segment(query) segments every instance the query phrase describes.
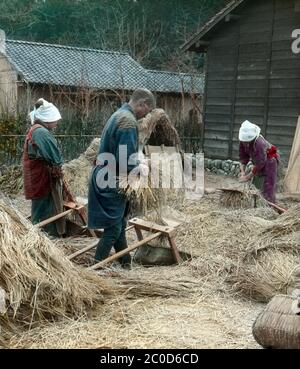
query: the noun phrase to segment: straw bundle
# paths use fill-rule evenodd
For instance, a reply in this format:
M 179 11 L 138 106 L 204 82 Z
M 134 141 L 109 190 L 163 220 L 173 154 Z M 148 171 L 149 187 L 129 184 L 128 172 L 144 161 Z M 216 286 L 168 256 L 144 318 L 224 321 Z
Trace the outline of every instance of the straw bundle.
M 102 279 L 94 274 L 72 264 L 56 246 L 42 233 L 34 227 L 24 218 L 4 201 L 0 200 L 0 286 L 5 292 L 5 312 L 0 315 L 0 326 L 7 331 L 11 331 L 18 326 L 30 325 L 36 321 L 47 320 L 64 316 L 79 316 L 87 311 L 96 302 L 102 302 L 104 294 L 108 293 L 109 289 Z
M 120 177 L 119 180 L 120 192 L 124 194 L 130 203 L 130 210 L 131 216 L 135 216 L 140 215 L 146 217 L 149 211 L 154 210 L 155 212 L 155 218 L 154 220 L 158 223 L 164 224 L 162 217 L 162 205 L 164 202 L 164 191 L 161 189 L 153 189 L 151 186 L 151 182 L 150 177 L 144 178 L 137 176 L 132 178 L 124 177 Z
M 225 207 L 228 208 L 235 209 L 239 209 L 253 207 L 253 196 L 251 192 L 252 191 L 240 191 L 242 192 L 234 191 L 222 191 L 220 197 L 220 204 Z
M 259 344 L 265 348 L 282 349 L 300 349 L 300 316 L 296 315 L 295 314 L 292 309 L 292 305 L 295 300 L 293 296 L 279 295 L 273 298 L 262 313 L 257 318 L 253 326 L 253 336 Z
M 270 226 L 264 228 L 251 243 L 247 246 L 246 257 L 250 257 L 256 255 L 260 252 L 270 248 L 277 248 L 281 250 L 288 250 L 293 252 L 297 254 L 300 253 L 300 205 L 290 208 L 286 213 L 282 215 L 272 222 Z
M 93 162 L 96 159 L 99 148 L 100 142 L 100 138 L 95 138 L 85 152 L 75 159 L 63 165 L 64 177 L 70 189 L 71 193 L 77 196 L 86 196 L 88 191 L 88 182 Z
M 263 302 L 267 302 L 278 293 L 286 294 L 289 288 L 293 283 L 293 272 L 300 262 L 300 255 L 296 256 L 291 254 L 285 253 L 275 250 L 268 250 L 268 252 L 264 252 L 258 259 L 253 259 L 251 264 L 248 260 L 242 264 L 238 265 L 232 275 L 227 278 L 227 281 L 232 284 L 234 290 L 240 292 L 249 298 L 256 301 Z
M 178 133 L 175 128 L 171 122 L 169 117 L 163 109 L 153 109 L 146 117 L 142 119 L 139 125 L 139 142 L 141 146 L 144 146 L 147 141 L 151 145 L 159 146 L 163 144 L 166 146 L 173 146 L 180 145 L 180 139 Z

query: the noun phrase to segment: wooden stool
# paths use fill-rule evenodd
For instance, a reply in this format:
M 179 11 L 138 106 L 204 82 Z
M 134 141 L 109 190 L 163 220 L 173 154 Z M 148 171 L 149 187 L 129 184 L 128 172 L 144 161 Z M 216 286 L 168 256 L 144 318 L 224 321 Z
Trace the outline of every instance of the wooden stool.
M 173 256 L 176 263 L 180 263 L 181 259 L 180 255 L 175 242 L 176 228 L 169 226 L 165 226 L 159 225 L 153 222 L 143 220 L 138 218 L 135 218 L 129 221 L 130 229 L 134 228 L 137 235 L 138 241 L 133 244 L 125 249 L 119 252 L 96 264 L 89 268 L 91 270 L 95 270 L 104 267 L 108 263 L 118 259 L 136 249 L 141 246 L 146 244 L 149 242 L 162 236 L 167 236 Z M 145 238 L 144 239 L 142 232 L 142 230 L 153 233 Z

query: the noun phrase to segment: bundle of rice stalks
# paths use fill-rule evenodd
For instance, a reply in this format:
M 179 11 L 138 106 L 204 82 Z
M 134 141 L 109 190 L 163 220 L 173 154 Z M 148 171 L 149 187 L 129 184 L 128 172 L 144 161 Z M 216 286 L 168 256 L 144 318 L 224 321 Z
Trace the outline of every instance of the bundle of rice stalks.
M 88 188 L 88 182 L 94 159 L 96 159 L 99 148 L 100 142 L 100 138 L 95 138 L 85 152 L 75 159 L 63 165 L 64 177 L 69 187 L 72 194 L 79 196 L 87 196 Z
M 252 240 L 248 246 L 246 252 L 246 257 L 250 257 L 254 255 L 258 255 L 258 253 L 264 250 L 272 248 L 277 248 L 281 250 L 289 250 L 296 253 L 300 253 L 300 205 L 291 208 L 285 213 L 272 222 L 272 224 L 266 227 L 258 234 L 256 238 Z
M 175 297 L 188 297 L 191 293 L 191 286 L 186 284 L 173 282 L 166 280 L 158 281 L 150 280 L 150 281 L 140 277 L 135 278 L 126 276 L 127 277 L 123 279 L 119 279 L 116 286 L 117 291 L 119 287 L 119 294 L 123 292 L 123 297 L 129 298 L 148 297 L 162 297 L 166 298 Z
M 66 258 L 64 254 L 42 233 L 33 226 L 22 216 L 5 202 L 0 199 L 0 285 L 5 294 L 5 306 L 0 317 L 0 326 L 8 333 L 18 326 L 30 325 L 35 322 L 43 320 L 50 320 L 64 316 L 70 316 L 77 317 L 86 312 L 97 302 L 102 302 L 105 294 L 109 293 L 109 289 L 102 279 L 93 273 L 76 266 Z
M 220 196 L 220 204 L 224 207 L 231 209 L 243 209 L 254 207 L 254 198 L 253 191 L 249 190 L 238 191 L 236 190 L 222 190 Z
M 273 225 L 265 230 L 265 234 L 266 233 L 275 237 L 279 235 L 284 235 L 289 234 L 293 232 L 300 231 L 300 205 L 295 205 L 297 206 L 292 207 L 285 213 L 279 217 L 274 221 Z
M 3 193 L 13 195 L 17 195 L 23 192 L 23 180 L 22 167 L 20 166 L 11 166 L 4 170 L 4 171 L 0 178 L 0 189 Z
M 232 286 L 234 290 L 239 292 L 251 299 L 261 302 L 267 302 L 277 294 L 287 294 L 288 288 L 294 283 L 293 272 L 300 262 L 300 255 L 296 256 L 291 254 L 281 252 L 277 250 L 267 251 L 269 252 L 265 252 L 257 259 L 253 259 L 251 263 L 247 262 L 239 265 L 231 276 L 226 279 Z
M 121 176 L 119 179 L 120 192 L 124 194 L 130 203 L 130 209 L 133 216 L 141 215 L 146 217 L 149 210 L 155 210 L 157 222 L 162 222 L 162 218 L 161 209 L 164 198 L 163 191 L 159 191 L 159 189 L 155 189 L 151 188 L 150 177 L 146 178 L 141 177 L 137 176 L 132 176 L 128 178 L 127 176 Z
M 179 168 L 177 164 L 172 162 L 172 158 L 167 153 L 161 154 L 163 160 L 150 162 L 149 173 L 148 177 L 143 177 L 138 174 L 129 173 L 129 176 L 120 176 L 119 183 L 120 191 L 123 192 L 131 204 L 133 215 L 141 214 L 146 217 L 147 217 L 149 213 L 155 211 L 156 215 L 154 219 L 151 215 L 151 220 L 164 225 L 166 224 L 162 219 L 163 206 L 164 208 L 168 200 L 169 205 L 172 201 L 173 202 L 178 204 L 183 201 L 184 190 L 181 188 L 174 188 L 176 181 L 180 176 L 183 178 L 182 167 Z M 169 170 L 164 168 L 163 163 L 167 163 L 170 162 Z
M 139 142 L 143 147 L 146 142 L 151 145 L 159 146 L 163 144 L 166 146 L 173 146 L 180 145 L 180 139 L 178 133 L 175 128 L 171 122 L 169 117 L 163 109 L 154 109 L 143 119 L 139 125 Z

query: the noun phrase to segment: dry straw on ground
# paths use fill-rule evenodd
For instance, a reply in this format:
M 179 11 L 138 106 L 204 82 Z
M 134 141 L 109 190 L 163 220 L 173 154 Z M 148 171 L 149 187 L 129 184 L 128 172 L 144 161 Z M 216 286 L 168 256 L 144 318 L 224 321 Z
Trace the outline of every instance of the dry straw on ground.
M 210 211 L 213 206 L 208 200 L 204 200 L 203 204 L 207 201 L 207 206 L 203 207 L 203 213 L 195 216 L 189 227 L 185 225 L 177 238 L 177 244 L 185 251 L 195 256 L 191 265 L 195 271 L 212 280 L 219 280 L 219 285 L 229 292 L 228 288 L 254 300 L 267 302 L 278 293 L 286 293 L 288 288 L 292 283 L 291 273 L 300 263 L 300 244 L 299 239 L 295 239 L 300 221 L 294 221 L 298 209 L 292 209 L 290 214 L 279 216 L 270 208 L 262 208 L 242 210 L 224 210 Z M 280 236 L 281 232 L 286 236 L 285 240 Z M 262 247 L 264 251 L 258 252 Z
M 64 255 L 51 241 L 4 201 L 0 199 L 0 286 L 5 292 L 5 311 L 0 316 L 0 325 L 4 331 L 9 331 L 19 326 L 29 326 L 42 320 L 56 319 L 65 316 L 79 316 L 86 312 L 97 302 L 102 302 L 105 294 L 109 293 L 108 286 L 104 280 L 94 274 L 74 265 Z
M 101 307 L 101 311 L 88 318 L 84 316 L 79 319 L 64 319 L 56 324 L 37 327 L 31 331 L 20 336 L 14 335 L 10 341 L 10 347 L 56 347 L 169 348 L 214 348 L 218 347 L 243 348 L 258 347 L 252 336 L 251 325 L 264 306 L 256 301 L 268 301 L 279 292 L 285 292 L 295 284 L 293 271 L 299 263 L 299 218 L 298 209 L 290 209 L 290 213 L 280 216 L 273 209 L 266 207 L 233 210 L 220 208 L 218 195 L 209 195 L 198 202 L 186 201 L 176 204 L 176 211 L 181 219 L 186 220 L 178 230 L 176 241 L 179 250 L 192 254 L 193 260 L 174 267 L 139 268 L 135 264 L 134 269 L 114 278 L 114 296 Z M 269 238 L 268 248 L 261 248 Z
M 23 180 L 22 167 L 20 166 L 14 165 L 16 166 L 11 166 L 2 171 L 4 172 L 0 175 L 0 191 L 1 191 L 6 194 L 13 195 L 17 195 L 23 192 Z
M 78 320 L 65 320 L 57 324 L 33 330 L 20 336 L 15 335 L 10 342 L 11 347 L 25 347 L 98 348 L 212 348 L 220 347 L 227 348 L 246 348 L 257 347 L 251 333 L 251 326 L 254 319 L 261 310 L 259 305 L 231 299 L 213 290 L 205 290 L 205 280 L 192 277 L 190 268 L 186 265 L 178 267 L 166 267 L 149 269 L 141 268 L 135 268 L 128 276 L 132 281 L 141 278 L 146 281 L 160 284 L 181 285 L 185 291 L 189 291 L 187 296 L 183 295 L 181 289 L 171 297 L 165 298 L 160 296 L 149 298 L 147 293 L 135 297 L 124 294 L 104 305 L 100 312 L 95 312 L 92 317 L 88 319 L 84 317 Z

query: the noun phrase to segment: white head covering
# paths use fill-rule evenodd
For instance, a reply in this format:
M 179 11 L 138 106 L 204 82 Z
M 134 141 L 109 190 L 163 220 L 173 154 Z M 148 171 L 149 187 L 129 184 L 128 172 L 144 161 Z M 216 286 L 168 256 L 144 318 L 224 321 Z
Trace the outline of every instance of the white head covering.
M 243 142 L 250 142 L 259 137 L 261 130 L 258 126 L 246 120 L 246 121 L 243 122 L 239 131 L 239 140 Z
M 61 116 L 59 110 L 51 103 L 43 99 L 39 99 L 38 101 L 43 103 L 38 109 L 34 108 L 34 110 L 30 112 L 29 116 L 31 121 L 31 125 L 32 123 L 33 125 L 35 120 L 39 120 L 42 122 L 47 123 L 51 123 L 57 121 L 61 119 Z

